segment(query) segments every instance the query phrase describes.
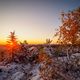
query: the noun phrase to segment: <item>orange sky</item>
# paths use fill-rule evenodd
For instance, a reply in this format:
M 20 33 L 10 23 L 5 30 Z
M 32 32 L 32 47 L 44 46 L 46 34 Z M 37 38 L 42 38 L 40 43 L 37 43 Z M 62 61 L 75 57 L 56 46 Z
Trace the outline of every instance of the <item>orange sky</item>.
M 28 40 L 23 37 L 17 35 L 16 37 L 18 42 L 23 42 L 25 40 L 30 44 L 42 44 L 46 43 L 46 39 L 50 39 L 48 38 L 50 37 L 43 39 L 45 38 L 39 39 L 35 38 L 37 39 L 28 39 Z M 2 37 L 2 39 L 0 36 L 0 44 L 6 44 L 8 39 L 10 38 L 8 38 L 10 34 L 7 35 Z M 53 37 L 55 38 L 50 38 L 52 41 L 53 39 L 52 43 L 55 44 L 57 40 L 58 37 Z M 16 34 L 16 33 L 15 32 L 15 34 Z
M 44 44 L 46 42 L 46 38 L 45 40 L 41 40 L 35 39 L 37 40 L 28 40 L 26 41 L 30 44 Z M 0 44 L 4 44 L 3 45 L 7 43 L 7 39 L 9 38 L 7 38 L 4 40 L 0 39 Z M 57 40 L 57 38 L 54 38 L 52 43 L 55 44 Z M 23 42 L 25 40 L 20 40 L 18 39 L 19 42 Z

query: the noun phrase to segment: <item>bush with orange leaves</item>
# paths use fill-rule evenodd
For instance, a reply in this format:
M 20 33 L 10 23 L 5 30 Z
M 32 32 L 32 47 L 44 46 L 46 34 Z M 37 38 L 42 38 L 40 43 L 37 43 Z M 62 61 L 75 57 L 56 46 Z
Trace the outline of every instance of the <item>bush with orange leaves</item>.
M 51 64 L 52 60 L 48 54 L 46 54 L 46 52 L 42 50 L 41 50 L 38 55 L 38 61 L 41 62 L 46 62 L 47 64 Z
M 58 37 L 59 35 L 58 41 L 59 43 L 68 44 L 80 44 L 80 7 L 72 11 L 67 12 L 69 13 L 62 12 L 61 17 L 62 24 L 59 28 L 57 33 L 56 34 Z
M 48 80 L 52 77 L 53 73 L 52 66 L 51 68 L 52 62 L 52 58 L 43 50 L 41 50 L 38 55 L 38 60 L 41 64 L 40 69 L 40 74 L 43 79 L 44 80 Z

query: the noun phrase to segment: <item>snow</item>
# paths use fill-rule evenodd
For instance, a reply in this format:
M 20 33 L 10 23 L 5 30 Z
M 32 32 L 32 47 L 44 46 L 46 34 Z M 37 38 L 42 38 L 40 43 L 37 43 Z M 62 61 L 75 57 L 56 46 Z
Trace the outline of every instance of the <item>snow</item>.
M 40 79 L 39 70 L 39 65 L 37 64 L 32 67 L 30 64 L 18 64 L 14 63 L 10 63 L 5 66 L 0 66 L 0 70 L 1 68 L 2 72 L 0 72 L 0 80 L 5 80 L 4 78 L 6 78 L 6 80 L 18 80 L 23 80 L 23 79 L 25 75 L 25 73 L 30 74 L 32 74 L 32 76 L 30 76 L 30 80 L 42 80 Z
M 46 61 L 41 62 L 37 62 L 37 57 L 33 59 L 35 61 L 31 61 L 27 59 L 26 59 L 24 63 L 24 58 L 23 61 L 23 62 L 22 64 L 18 58 L 17 56 L 18 61 L 17 63 L 14 61 L 11 62 L 6 64 L 6 61 L 2 62 L 0 62 L 0 80 L 45 80 L 41 78 L 40 70 L 41 66 L 44 68 L 46 63 Z M 72 77 L 72 73 L 73 74 L 77 76 L 77 78 L 76 80 L 80 80 L 80 78 L 78 78 L 79 76 L 76 75 L 78 72 L 73 71 L 74 70 L 80 69 L 80 53 L 76 53 L 71 55 L 70 58 L 72 59 L 67 59 L 67 56 L 56 56 L 58 57 L 53 56 L 53 54 L 54 52 L 52 47 L 44 47 L 43 49 L 45 53 L 49 56 L 50 59 L 51 57 L 52 62 L 53 62 L 50 66 L 50 63 L 48 66 L 50 67 L 48 68 L 45 70 L 47 72 L 44 73 L 48 75 L 48 72 L 46 70 L 51 69 L 53 69 L 51 66 L 52 66 L 52 64 L 57 64 L 59 66 L 57 67 L 63 68 L 60 70 L 65 70 L 61 72 L 64 72 L 66 69 L 70 70 L 64 74 L 68 74 L 69 72 L 70 76 L 71 77 Z M 33 58 L 34 55 L 38 55 L 38 48 L 36 47 L 31 47 L 27 49 L 30 51 L 28 52 L 32 55 L 28 58 L 30 59 Z M 71 68 L 70 69 L 70 66 L 67 68 L 66 67 L 67 66 L 68 66 L 67 62 L 68 63 L 70 64 L 69 65 L 74 66 Z M 75 66 L 74 62 L 77 61 L 78 57 L 79 57 L 79 59 L 77 63 L 75 64 L 78 66 Z M 18 55 L 20 56 L 24 56 L 24 53 L 22 54 L 22 53 Z M 71 69 L 72 69 L 72 71 L 71 73 Z M 25 63 L 26 62 L 27 60 L 27 63 Z M 52 79 L 55 80 L 57 79 Z M 75 58 L 76 56 L 77 58 Z M 54 70 L 55 69 L 56 69 L 55 67 Z M 50 71 L 52 70 L 48 70 Z M 72 79 L 74 80 L 76 79 Z M 72 62 L 70 63 L 69 62 Z M 80 73 L 80 70 L 79 72 Z
M 70 55 L 73 57 L 75 56 L 76 57 L 80 57 L 80 53 L 77 53 L 75 54 Z
M 18 80 L 23 79 L 21 78 L 25 75 L 24 74 L 23 72 L 17 72 L 13 74 L 11 78 L 13 80 Z
M 50 56 L 52 56 L 50 49 L 53 50 L 51 49 L 53 48 L 48 49 L 50 48 L 44 47 L 43 51 L 44 49 L 44 53 L 45 51 L 47 55 L 48 54 Z M 53 52 L 54 51 L 52 51 L 52 52 Z

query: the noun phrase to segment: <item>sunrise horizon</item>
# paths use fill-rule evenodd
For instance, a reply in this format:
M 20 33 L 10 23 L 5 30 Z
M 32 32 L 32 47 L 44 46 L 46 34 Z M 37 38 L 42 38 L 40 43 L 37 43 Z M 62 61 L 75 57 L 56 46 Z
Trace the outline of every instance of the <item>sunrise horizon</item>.
M 12 1 L 12 0 L 11 1 L 7 0 L 8 1 L 0 1 L 0 44 L 5 44 L 9 35 L 11 31 L 15 31 L 15 33 L 19 41 L 23 42 L 25 39 L 30 44 L 44 44 L 46 41 L 46 39 L 50 39 L 54 41 L 53 42 L 51 42 L 55 44 L 57 40 L 57 38 L 53 38 L 54 34 L 56 33 L 56 29 L 58 29 L 61 24 L 61 19 L 60 21 L 61 13 L 62 11 L 67 12 L 70 10 L 76 9 L 79 5 L 80 6 L 79 0 L 60 0 L 62 1 L 56 0 L 57 1 L 49 0 L 38 0 L 40 1 L 32 0 L 24 0 L 20 1 L 16 0 Z
M 22 42 L 20 43 L 22 43 L 26 40 L 28 44 L 36 44 L 34 45 L 39 44 L 46 44 L 46 39 L 44 40 L 35 39 L 31 40 L 24 39 L 22 40 L 17 39 L 18 43 Z M 1 40 L 0 38 L 0 45 L 6 45 L 7 43 L 8 38 L 4 39 L 6 40 Z M 54 39 L 53 40 L 51 44 L 57 44 L 57 39 L 56 38 Z M 48 38 L 47 37 L 47 39 L 48 39 Z

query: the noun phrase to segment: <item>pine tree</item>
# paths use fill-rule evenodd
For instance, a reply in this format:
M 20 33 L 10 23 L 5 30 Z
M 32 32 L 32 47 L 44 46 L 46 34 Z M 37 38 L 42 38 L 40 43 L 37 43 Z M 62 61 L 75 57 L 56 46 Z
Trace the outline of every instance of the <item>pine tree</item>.
M 9 55 L 10 58 L 11 56 L 11 59 L 14 58 L 14 54 L 19 50 L 19 45 L 17 39 L 15 35 L 15 30 L 14 32 L 10 32 L 10 33 L 7 43 L 7 48 Z

